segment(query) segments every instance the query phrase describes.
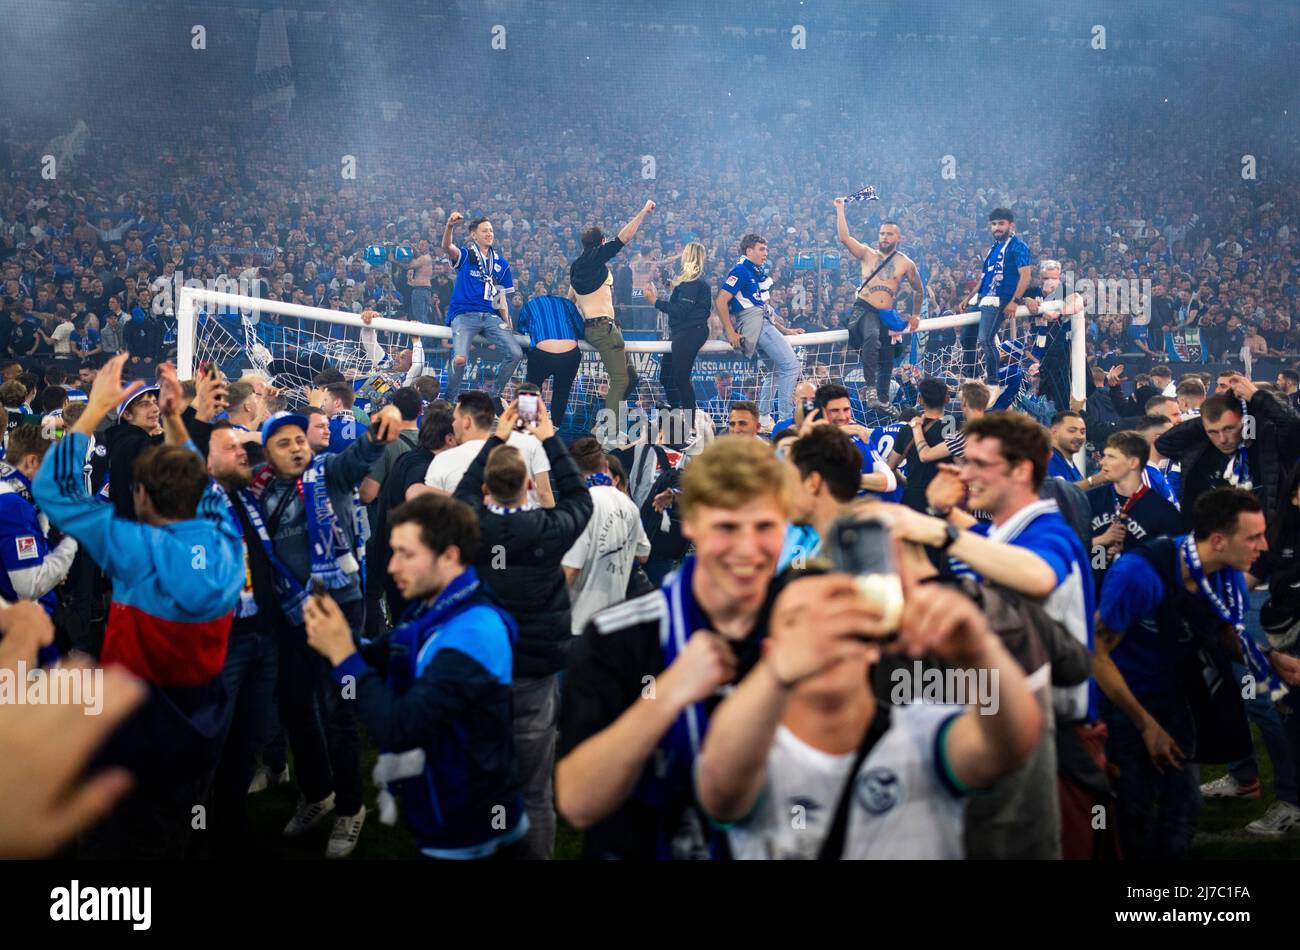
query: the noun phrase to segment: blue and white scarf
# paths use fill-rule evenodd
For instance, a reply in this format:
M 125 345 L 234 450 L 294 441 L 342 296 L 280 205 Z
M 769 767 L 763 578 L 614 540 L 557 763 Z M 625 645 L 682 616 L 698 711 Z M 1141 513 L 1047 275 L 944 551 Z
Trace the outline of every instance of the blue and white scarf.
M 986 276 L 991 273 L 992 277 L 987 290 L 982 290 L 985 284 L 981 283 L 981 293 L 986 296 L 996 296 L 1004 276 L 1005 254 L 1015 235 L 1009 235 L 1000 245 L 994 245 L 986 256 L 984 267 Z M 981 304 L 983 301 L 974 301 Z
M 1248 599 L 1248 590 L 1243 572 L 1227 566 L 1214 573 L 1212 580 L 1206 576 L 1194 540 L 1194 536 L 1189 534 L 1182 541 L 1181 550 L 1189 572 L 1203 599 L 1209 603 L 1219 617 L 1234 628 L 1247 666 L 1257 682 L 1266 682 L 1271 690 L 1280 688 L 1280 679 L 1273 673 L 1263 650 L 1247 632 L 1244 621 Z
M 369 537 L 368 517 L 357 492 L 352 495 L 352 512 L 356 549 L 349 546 L 330 499 L 325 470 L 328 455 L 317 455 L 297 481 L 295 488 L 302 496 L 307 522 L 307 533 L 311 551 L 310 577 L 313 582 L 318 581 L 330 590 L 347 587 L 352 575 L 360 573 L 364 590 L 364 550 Z M 254 483 L 251 490 L 258 501 L 274 476 L 268 467 Z M 295 596 L 291 607 L 286 607 L 286 615 L 295 623 L 300 622 L 302 603 Z M 289 588 L 281 594 L 293 593 Z
M 259 499 L 249 488 L 237 490 L 236 495 L 244 510 L 273 569 L 277 596 L 285 614 L 294 625 L 302 623 L 302 611 L 308 595 L 304 589 L 276 556 L 262 513 Z M 236 609 L 236 617 L 244 618 L 256 615 L 259 609 L 254 598 L 246 549 L 246 582 Z M 242 537 L 243 528 L 232 506 L 231 514 Z
M 638 800 L 657 809 L 665 809 L 684 794 L 694 801 L 693 788 L 694 765 L 708 727 L 709 715 L 706 703 L 700 702 L 686 707 L 659 741 L 634 795 Z M 684 652 L 688 638 L 697 630 L 710 628 L 710 623 L 696 601 L 692 591 L 692 580 L 696 559 L 693 554 L 684 559 L 679 569 L 667 577 L 661 595 L 666 599 L 667 613 L 660 626 L 660 643 L 665 670 Z M 727 854 L 725 837 L 719 830 L 700 823 L 703 841 L 696 842 L 696 846 L 706 846 L 710 859 L 719 859 Z M 660 828 L 656 845 L 657 858 L 667 860 L 678 857 L 673 846 L 680 829 Z
M 599 486 L 613 486 L 613 481 L 611 476 L 605 473 L 594 473 L 587 476 L 585 481 L 588 488 L 593 488 Z

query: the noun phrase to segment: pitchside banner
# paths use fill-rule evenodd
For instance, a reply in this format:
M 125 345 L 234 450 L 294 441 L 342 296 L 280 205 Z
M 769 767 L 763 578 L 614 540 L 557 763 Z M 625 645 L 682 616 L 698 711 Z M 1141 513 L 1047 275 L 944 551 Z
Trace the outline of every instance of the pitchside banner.
M 1204 362 L 1206 357 L 1201 341 L 1199 328 L 1186 328 L 1166 333 L 1166 345 L 1167 355 L 1171 361 L 1186 362 Z

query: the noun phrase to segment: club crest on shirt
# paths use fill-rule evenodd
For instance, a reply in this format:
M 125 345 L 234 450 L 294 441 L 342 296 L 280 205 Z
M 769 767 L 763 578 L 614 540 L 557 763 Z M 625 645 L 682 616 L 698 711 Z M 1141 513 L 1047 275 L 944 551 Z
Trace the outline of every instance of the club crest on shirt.
M 902 785 L 893 770 L 886 768 L 873 768 L 860 776 L 856 782 L 855 793 L 859 802 L 869 813 L 878 815 L 886 813 L 900 801 L 902 794 Z

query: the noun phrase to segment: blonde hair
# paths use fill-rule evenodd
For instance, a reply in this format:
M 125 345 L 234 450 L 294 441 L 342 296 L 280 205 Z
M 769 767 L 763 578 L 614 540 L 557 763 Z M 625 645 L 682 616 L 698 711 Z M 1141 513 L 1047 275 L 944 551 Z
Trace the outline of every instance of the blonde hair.
M 735 510 L 758 498 L 774 497 L 784 513 L 790 511 L 789 488 L 785 464 L 775 454 L 770 443 L 752 436 L 724 435 L 708 445 L 686 466 L 682 476 L 679 504 L 682 517 L 686 518 L 698 506 Z
M 675 287 L 682 283 L 695 280 L 700 278 L 707 255 L 706 247 L 701 243 L 693 241 L 686 244 L 681 254 L 681 266 L 680 273 L 672 280 L 672 286 Z

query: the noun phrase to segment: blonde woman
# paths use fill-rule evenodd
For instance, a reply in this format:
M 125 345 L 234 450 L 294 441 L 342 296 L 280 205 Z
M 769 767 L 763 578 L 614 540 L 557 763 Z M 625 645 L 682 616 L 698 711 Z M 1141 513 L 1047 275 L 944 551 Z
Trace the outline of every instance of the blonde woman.
M 646 298 L 656 309 L 668 315 L 671 350 L 661 363 L 661 378 L 667 404 L 674 409 L 690 410 L 693 416 L 696 406 L 694 388 L 691 376 L 697 354 L 709 337 L 708 321 L 712 305 L 710 286 L 702 274 L 707 255 L 704 245 L 698 242 L 689 242 L 680 255 L 680 273 L 673 279 L 671 297 L 667 300 L 657 299 L 654 284 L 647 284 L 644 290 Z

